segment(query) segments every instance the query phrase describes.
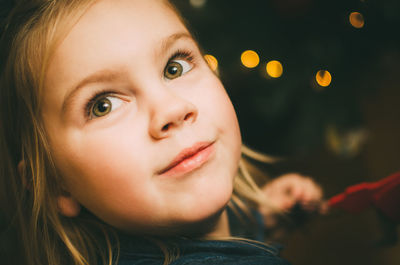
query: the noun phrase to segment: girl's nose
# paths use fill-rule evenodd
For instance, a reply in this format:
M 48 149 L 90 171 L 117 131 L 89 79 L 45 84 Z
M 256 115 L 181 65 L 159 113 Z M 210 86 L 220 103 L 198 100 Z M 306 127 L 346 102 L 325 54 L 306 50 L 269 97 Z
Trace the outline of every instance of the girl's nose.
M 153 114 L 151 118 L 149 130 L 150 135 L 155 139 L 160 139 L 165 138 L 169 136 L 174 133 L 174 131 L 187 124 L 191 124 L 197 119 L 198 111 L 195 105 L 184 99 L 175 96 L 171 96 L 167 100 L 163 100 L 163 102 L 158 102 L 153 110 Z

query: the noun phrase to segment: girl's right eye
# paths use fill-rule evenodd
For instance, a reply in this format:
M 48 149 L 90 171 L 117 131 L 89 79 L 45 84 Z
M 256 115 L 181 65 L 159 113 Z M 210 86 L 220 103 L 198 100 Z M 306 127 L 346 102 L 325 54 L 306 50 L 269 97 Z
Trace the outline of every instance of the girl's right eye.
M 122 100 L 116 97 L 111 96 L 107 96 L 105 97 L 101 97 L 94 101 L 94 102 L 89 109 L 89 119 L 93 119 L 105 116 L 106 115 L 118 108 L 122 105 Z

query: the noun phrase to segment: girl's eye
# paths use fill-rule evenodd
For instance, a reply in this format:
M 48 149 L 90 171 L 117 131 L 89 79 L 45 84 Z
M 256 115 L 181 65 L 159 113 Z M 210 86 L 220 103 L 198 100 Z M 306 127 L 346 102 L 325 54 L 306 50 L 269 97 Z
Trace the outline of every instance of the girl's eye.
M 176 59 L 178 60 L 173 60 L 169 62 L 168 63 L 164 71 L 164 75 L 167 79 L 171 80 L 179 77 L 190 71 L 192 69 L 192 65 L 188 62 L 184 60 L 180 60 Z
M 93 105 L 90 111 L 90 117 L 91 119 L 100 117 L 104 116 L 108 114 L 112 111 L 120 107 L 122 103 L 122 100 L 116 97 L 108 96 L 107 97 L 103 97 L 97 100 Z

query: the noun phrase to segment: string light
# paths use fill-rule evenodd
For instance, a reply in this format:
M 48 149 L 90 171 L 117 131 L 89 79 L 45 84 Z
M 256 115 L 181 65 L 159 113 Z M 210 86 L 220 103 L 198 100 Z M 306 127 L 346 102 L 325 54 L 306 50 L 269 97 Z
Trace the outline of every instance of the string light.
M 280 62 L 276 60 L 271 60 L 273 61 L 269 61 L 266 66 L 266 70 L 268 75 L 273 78 L 278 78 L 282 75 L 283 71 L 283 67 L 281 63 Z
M 244 66 L 248 68 L 253 68 L 257 67 L 260 61 L 258 54 L 255 51 L 251 50 L 247 50 L 243 52 L 241 56 L 241 61 Z
M 207 54 L 203 56 L 205 57 L 204 58 L 209 66 L 213 71 L 216 71 L 218 67 L 218 61 L 213 55 Z
M 364 18 L 362 14 L 358 12 L 351 12 L 349 16 L 349 21 L 352 26 L 356 28 L 362 28 L 364 25 Z
M 325 87 L 329 86 L 332 80 L 332 77 L 329 71 L 325 70 L 319 70 L 316 75 L 316 81 L 321 87 Z
M 204 6 L 206 4 L 206 0 L 190 0 L 190 4 L 194 7 L 196 8 L 200 8 Z

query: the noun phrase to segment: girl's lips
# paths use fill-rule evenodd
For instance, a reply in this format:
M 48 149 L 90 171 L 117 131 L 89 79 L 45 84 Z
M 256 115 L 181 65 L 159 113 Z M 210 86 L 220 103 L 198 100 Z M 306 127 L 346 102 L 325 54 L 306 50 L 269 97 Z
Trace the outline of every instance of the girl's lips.
M 198 143 L 189 148 L 183 149 L 170 164 L 164 169 L 159 172 L 160 175 L 168 177 L 173 176 L 178 176 L 183 175 L 192 171 L 200 167 L 207 162 L 214 151 L 214 144 L 209 142 L 206 143 L 202 142 L 203 143 Z

